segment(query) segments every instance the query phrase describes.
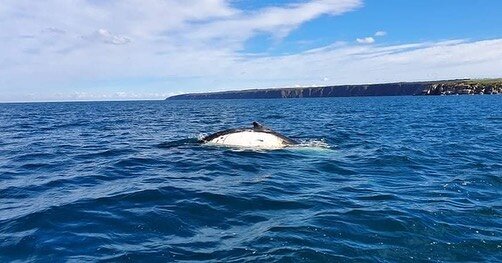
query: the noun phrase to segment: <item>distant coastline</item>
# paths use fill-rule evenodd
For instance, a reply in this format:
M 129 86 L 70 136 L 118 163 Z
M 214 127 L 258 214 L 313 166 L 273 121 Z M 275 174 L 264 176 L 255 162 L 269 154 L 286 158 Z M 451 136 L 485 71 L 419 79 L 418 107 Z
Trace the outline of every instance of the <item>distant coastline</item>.
M 371 96 L 404 96 L 427 95 L 462 95 L 485 94 L 502 94 L 502 79 L 483 79 L 479 80 L 463 79 L 458 79 L 454 80 L 433 81 L 421 82 L 407 82 L 376 84 L 358 85 L 344 85 L 317 87 L 284 88 L 264 89 L 256 89 L 216 92 L 183 94 L 169 97 L 165 100 L 190 100 L 213 99 L 266 99 L 289 98 L 306 98 L 329 97 L 348 97 Z

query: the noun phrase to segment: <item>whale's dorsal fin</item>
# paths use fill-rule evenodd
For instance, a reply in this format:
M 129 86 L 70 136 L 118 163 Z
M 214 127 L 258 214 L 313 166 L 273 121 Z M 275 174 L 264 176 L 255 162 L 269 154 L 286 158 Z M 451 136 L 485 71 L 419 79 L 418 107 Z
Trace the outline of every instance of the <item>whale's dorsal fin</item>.
M 253 124 L 253 130 L 257 130 L 258 131 L 267 129 L 264 127 L 264 126 L 259 123 L 255 121 L 251 124 Z

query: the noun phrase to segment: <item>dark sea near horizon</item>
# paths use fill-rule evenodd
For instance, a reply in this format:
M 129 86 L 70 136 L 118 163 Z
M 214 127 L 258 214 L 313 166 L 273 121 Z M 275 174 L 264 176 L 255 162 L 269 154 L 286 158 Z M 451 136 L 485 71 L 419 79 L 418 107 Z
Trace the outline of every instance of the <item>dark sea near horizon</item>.
M 107 102 L 0 104 L 0 261 L 58 262 L 131 261 L 159 262 L 188 261 L 242 262 L 246 261 L 321 262 L 502 262 L 502 96 L 477 96 L 323 98 L 319 99 Z M 255 120 L 303 143 L 301 147 L 270 151 L 242 150 L 196 144 L 200 136 L 228 128 L 248 126 Z

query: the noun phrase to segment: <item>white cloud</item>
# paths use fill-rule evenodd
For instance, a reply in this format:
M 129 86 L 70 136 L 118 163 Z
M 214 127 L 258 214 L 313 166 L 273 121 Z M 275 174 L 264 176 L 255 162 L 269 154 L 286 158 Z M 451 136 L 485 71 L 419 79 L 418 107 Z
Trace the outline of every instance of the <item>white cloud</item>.
M 357 0 L 319 0 L 317 1 L 309 1 L 305 3 L 288 5 L 284 7 L 271 7 L 251 13 L 243 13 L 210 23 L 202 25 L 201 27 L 195 29 L 193 35 L 195 39 L 201 39 L 214 41 L 214 39 L 225 37 L 231 37 L 241 41 L 257 33 L 265 32 L 273 34 L 278 37 L 282 37 L 301 24 L 325 14 L 332 15 L 338 15 L 353 10 L 361 5 L 361 1 Z
M 266 33 L 280 39 L 303 23 L 323 15 L 338 15 L 361 6 L 361 0 L 312 0 L 301 3 L 279 6 L 270 6 L 259 10 L 247 11 L 235 8 L 230 0 L 160 0 L 144 1 L 140 0 L 106 1 L 75 0 L 70 2 L 59 0 L 48 0 L 43 2 L 24 0 L 5 0 L 0 7 L 0 49 L 2 53 L 0 66 L 0 101 L 15 97 L 22 100 L 23 94 L 34 94 L 40 96 L 65 93 L 72 94 L 76 91 L 86 94 L 93 91 L 97 94 L 115 94 L 108 83 L 115 83 L 113 88 L 131 90 L 138 87 L 131 83 L 135 83 L 143 88 L 148 86 L 150 90 L 142 93 L 161 93 L 173 88 L 168 86 L 190 79 L 194 83 L 203 79 L 210 79 L 221 74 L 221 70 L 228 68 L 245 59 L 240 53 L 246 41 L 257 34 Z M 145 86 L 144 79 L 166 80 L 165 86 L 160 87 L 162 80 Z
M 367 37 L 363 38 L 357 38 L 356 41 L 361 44 L 371 44 L 375 42 L 375 39 L 372 37 Z
M 356 41 L 357 43 L 362 44 L 372 44 L 376 42 L 376 39 L 374 37 L 370 36 L 362 38 L 357 38 Z M 386 35 L 387 33 L 384 31 L 378 31 L 373 35 L 376 37 L 382 37 Z
M 119 35 L 115 35 L 111 34 L 108 30 L 104 29 L 99 29 L 93 35 L 97 38 L 104 42 L 104 43 L 116 45 L 123 45 L 128 43 L 132 40 L 128 37 Z
M 303 76 L 303 85 L 314 84 L 316 76 L 328 76 L 334 84 L 369 83 L 460 78 L 485 77 L 495 77 L 500 76 L 499 70 L 502 66 L 502 39 L 470 42 L 462 40 L 389 46 L 355 45 L 336 46 L 331 49 L 327 48 L 319 51 L 275 58 L 275 59 L 264 58 L 250 62 L 253 66 L 245 65 L 256 70 L 251 75 L 275 80 L 285 76 Z M 274 84 L 280 86 L 281 82 Z
M 66 34 L 66 31 L 55 27 L 49 27 L 42 30 L 43 33 L 58 34 Z

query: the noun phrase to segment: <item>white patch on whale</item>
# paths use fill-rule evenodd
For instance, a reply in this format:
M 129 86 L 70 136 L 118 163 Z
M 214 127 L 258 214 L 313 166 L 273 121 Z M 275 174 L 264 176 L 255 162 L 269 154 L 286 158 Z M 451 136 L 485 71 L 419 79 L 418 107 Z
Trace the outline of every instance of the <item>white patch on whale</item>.
M 216 145 L 234 147 L 252 148 L 269 149 L 277 149 L 296 144 L 296 142 L 276 132 L 264 127 L 254 121 L 253 128 L 245 128 L 222 131 L 208 136 L 201 141 L 208 144 Z
M 284 147 L 288 145 L 284 140 L 272 134 L 263 132 L 247 131 L 241 131 L 243 132 L 238 132 L 220 136 L 214 139 L 209 141 L 208 143 L 222 145 L 239 147 L 260 148 L 264 148 L 271 149 L 280 148 Z

